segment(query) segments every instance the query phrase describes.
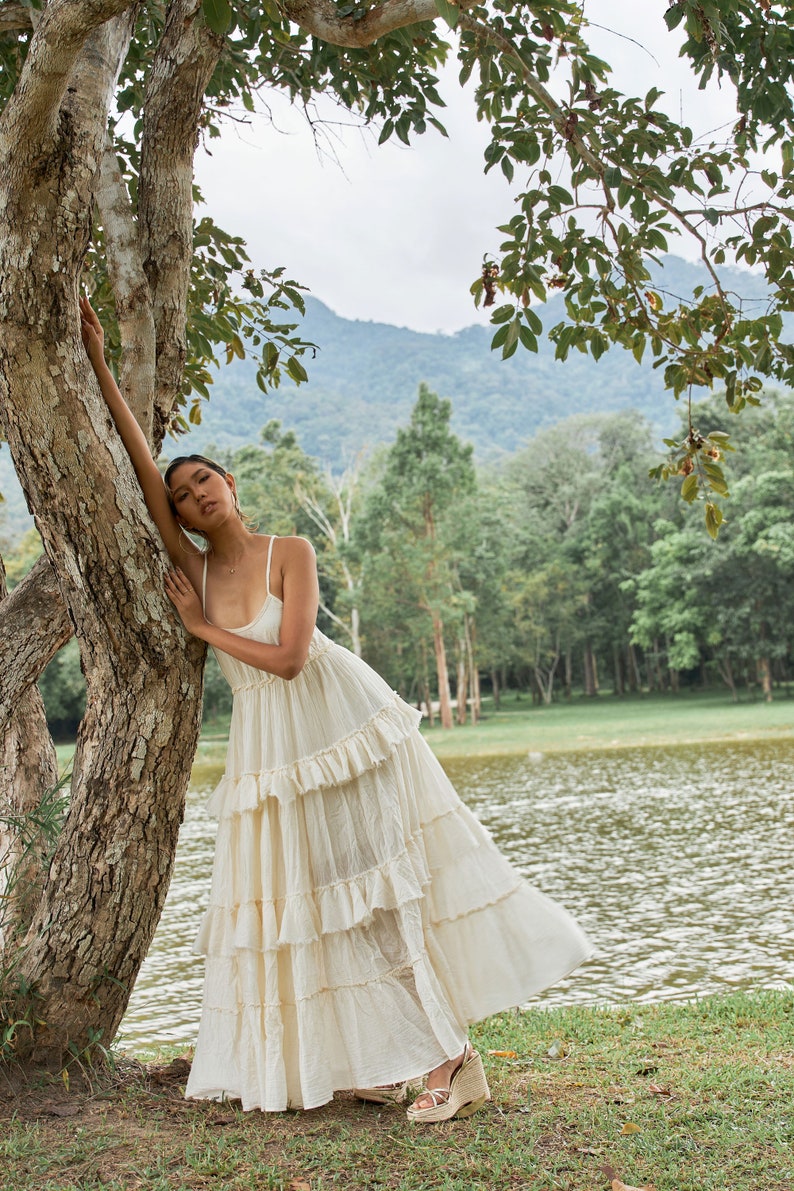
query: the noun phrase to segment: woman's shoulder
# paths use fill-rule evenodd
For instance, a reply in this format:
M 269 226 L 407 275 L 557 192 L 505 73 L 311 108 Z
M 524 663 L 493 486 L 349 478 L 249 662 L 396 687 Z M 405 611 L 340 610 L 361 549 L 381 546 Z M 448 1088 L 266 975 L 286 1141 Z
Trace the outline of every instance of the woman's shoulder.
M 316 553 L 312 544 L 308 539 L 298 536 L 280 536 L 274 535 L 273 542 L 273 549 L 278 551 L 282 558 L 293 557 L 297 559 L 313 559 Z

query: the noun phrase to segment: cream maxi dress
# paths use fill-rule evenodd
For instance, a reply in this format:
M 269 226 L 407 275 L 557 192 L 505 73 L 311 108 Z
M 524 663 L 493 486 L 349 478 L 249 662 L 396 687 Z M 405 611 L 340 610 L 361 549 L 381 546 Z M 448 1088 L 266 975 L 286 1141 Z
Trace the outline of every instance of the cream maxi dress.
M 244 1108 L 270 1111 L 321 1106 L 339 1090 L 419 1077 L 446 1059 L 462 1052 L 468 1024 L 523 1001 L 566 975 L 590 954 L 589 942 L 567 912 L 521 878 L 459 798 L 418 729 L 420 717 L 366 663 L 315 629 L 305 667 L 292 682 L 268 674 L 219 651 L 217 657 L 234 695 L 226 771 L 208 806 L 219 822 L 209 905 L 195 945 L 206 961 L 202 1015 L 187 1091 L 188 1098 L 239 1098 Z M 269 590 L 272 538 L 267 555 L 267 599 L 253 622 L 234 631 L 245 638 L 277 643 L 283 605 Z

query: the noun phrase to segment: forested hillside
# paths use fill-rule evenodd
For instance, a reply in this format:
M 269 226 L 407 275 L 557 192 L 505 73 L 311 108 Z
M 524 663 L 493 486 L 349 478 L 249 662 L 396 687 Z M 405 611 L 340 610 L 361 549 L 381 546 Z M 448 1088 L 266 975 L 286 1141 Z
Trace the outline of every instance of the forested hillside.
M 209 444 L 231 447 L 255 440 L 261 427 L 273 417 L 296 431 L 304 450 L 337 469 L 361 447 L 394 440 L 397 426 L 408 418 L 421 382 L 453 403 L 453 431 L 473 443 L 479 460 L 516 449 L 542 429 L 578 413 L 608 413 L 632 408 L 642 412 L 660 438 L 678 424 L 676 405 L 648 356 L 639 366 L 630 354 L 616 348 L 596 362 L 591 356 L 574 352 L 564 364 L 554 360 L 554 346 L 541 338 L 538 355 L 522 352 L 505 362 L 491 350 L 492 327 L 476 324 L 453 335 L 424 334 L 383 324 L 342 319 L 317 300 L 309 298 L 303 332 L 319 349 L 314 360 L 308 361 L 309 382 L 297 389 L 290 383 L 265 397 L 256 386 L 254 364 L 236 360 L 219 374 L 201 424 L 183 442 L 202 450 Z M 708 280 L 700 268 L 668 255 L 653 282 L 668 306 Z M 754 304 L 764 299 L 764 281 L 745 270 L 734 270 L 736 290 Z M 540 312 L 547 330 L 564 317 L 563 299 L 553 296 Z
M 236 360 L 219 370 L 200 424 L 176 442 L 166 441 L 166 456 L 217 447 L 233 449 L 258 440 L 261 428 L 274 417 L 296 432 L 303 450 L 338 471 L 362 448 L 393 441 L 398 426 L 408 420 L 421 382 L 453 404 L 452 429 L 473 444 L 479 463 L 516 451 L 542 429 L 574 415 L 635 409 L 644 415 L 659 440 L 678 424 L 679 412 L 648 357 L 639 365 L 629 353 L 616 348 L 598 360 L 575 351 L 564 364 L 554 360 L 554 347 L 542 338 L 537 356 L 523 351 L 505 362 L 489 348 L 493 329 L 476 324 L 453 335 L 424 334 L 383 324 L 342 319 L 316 298 L 309 298 L 302 333 L 319 346 L 315 358 L 307 362 L 309 382 L 297 388 L 287 379 L 279 389 L 265 396 L 256 385 L 254 362 Z M 0 452 L 0 489 L 7 501 L 0 508 L 0 540 L 14 541 L 30 522 L 6 452 Z M 668 255 L 653 282 L 667 306 L 706 280 L 701 268 Z M 756 309 L 765 297 L 764 280 L 745 270 L 734 270 L 735 288 Z M 547 330 L 564 316 L 562 298 L 552 297 L 541 312 Z

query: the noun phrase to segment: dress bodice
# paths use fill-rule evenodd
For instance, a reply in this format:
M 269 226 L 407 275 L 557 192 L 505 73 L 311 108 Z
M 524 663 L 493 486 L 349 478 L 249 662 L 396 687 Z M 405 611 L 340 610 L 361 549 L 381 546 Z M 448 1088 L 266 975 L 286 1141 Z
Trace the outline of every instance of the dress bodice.
M 228 630 L 236 635 L 269 644 L 278 644 L 283 610 L 283 602 L 270 592 L 256 617 L 248 625 Z M 284 680 L 243 662 L 213 646 L 220 668 L 234 692 Z M 331 647 L 332 642 L 315 626 L 310 644 L 307 664 Z

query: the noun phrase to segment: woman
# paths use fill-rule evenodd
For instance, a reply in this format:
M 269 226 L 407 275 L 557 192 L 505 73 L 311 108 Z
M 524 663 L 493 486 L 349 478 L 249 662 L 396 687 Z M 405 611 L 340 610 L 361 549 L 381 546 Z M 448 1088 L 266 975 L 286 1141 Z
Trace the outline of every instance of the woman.
M 345 1087 L 374 1102 L 403 1101 L 408 1084 L 430 1068 L 425 1090 L 407 1110 L 410 1120 L 432 1122 L 473 1113 L 490 1096 L 481 1061 L 467 1039 L 468 1024 L 522 1001 L 570 972 L 590 953 L 587 939 L 565 911 L 522 880 L 460 800 L 418 730 L 419 713 L 403 702 L 372 669 L 317 630 L 318 584 L 314 552 L 307 540 L 254 534 L 241 518 L 233 476 L 199 455 L 174 460 L 163 479 L 104 359 L 102 327 L 86 299 L 81 301 L 81 334 L 99 385 L 136 471 L 147 505 L 174 564 L 165 588 L 186 629 L 212 646 L 235 694 L 226 772 L 209 805 L 219 822 L 210 901 L 196 945 L 207 958 L 202 1017 L 186 1095 L 197 1098 L 239 1097 L 244 1107 L 272 1111 L 320 1106 Z M 184 531 L 203 537 L 207 549 L 199 552 Z

